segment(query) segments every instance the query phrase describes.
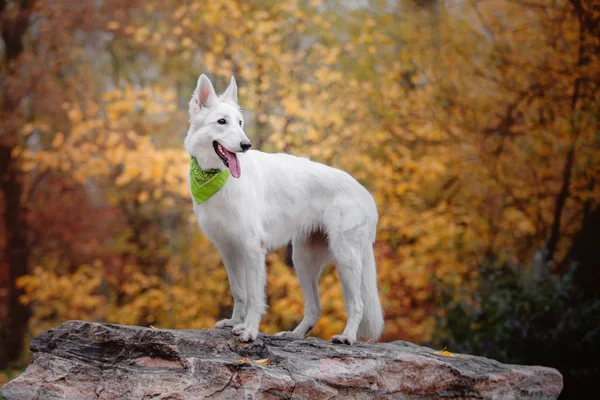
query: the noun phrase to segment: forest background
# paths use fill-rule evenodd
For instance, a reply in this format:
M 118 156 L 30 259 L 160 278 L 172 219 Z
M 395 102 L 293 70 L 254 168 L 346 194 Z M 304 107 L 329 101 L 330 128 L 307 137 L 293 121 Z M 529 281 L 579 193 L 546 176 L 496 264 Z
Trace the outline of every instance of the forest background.
M 207 329 L 232 308 L 226 274 L 216 250 L 200 232 L 193 215 L 185 177 L 188 159 L 181 145 L 187 128 L 187 104 L 200 73 L 207 73 L 221 92 L 232 75 L 238 80 L 240 101 L 253 147 L 268 152 L 287 151 L 341 168 L 353 174 L 374 195 L 381 213 L 376 248 L 380 294 L 387 321 L 382 341 L 405 340 L 495 358 L 499 361 L 554 366 L 566 377 L 563 398 L 577 398 L 599 374 L 599 329 L 600 161 L 600 3 L 586 0 L 251 0 L 196 1 L 192 0 L 0 0 L 0 213 L 0 384 L 16 376 L 29 360 L 28 343 L 35 334 L 67 320 L 78 319 L 178 329 Z M 302 296 L 286 248 L 268 256 L 268 311 L 260 330 L 270 333 L 292 328 L 302 317 Z M 320 285 L 324 314 L 312 334 L 326 339 L 343 329 L 345 318 L 342 295 L 334 268 L 325 270 Z

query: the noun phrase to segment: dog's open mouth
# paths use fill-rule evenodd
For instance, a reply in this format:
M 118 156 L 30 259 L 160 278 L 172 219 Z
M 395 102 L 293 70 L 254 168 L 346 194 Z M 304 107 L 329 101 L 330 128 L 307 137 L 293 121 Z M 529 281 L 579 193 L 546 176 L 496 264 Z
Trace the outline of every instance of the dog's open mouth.
M 229 168 L 231 175 L 235 178 L 239 178 L 241 173 L 239 164 L 237 156 L 235 153 L 228 150 L 219 143 L 217 141 L 213 141 L 213 147 L 216 153 L 223 162 L 225 166 Z

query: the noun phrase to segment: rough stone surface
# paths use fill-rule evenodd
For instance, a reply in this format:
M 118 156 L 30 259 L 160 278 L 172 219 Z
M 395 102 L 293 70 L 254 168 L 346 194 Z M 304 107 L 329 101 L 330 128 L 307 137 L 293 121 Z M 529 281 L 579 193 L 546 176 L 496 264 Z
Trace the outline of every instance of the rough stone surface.
M 443 356 L 431 349 L 404 342 L 382 343 L 363 343 L 347 346 L 313 338 L 297 340 L 260 334 L 254 343 L 242 343 L 228 330 L 167 330 L 74 321 L 70 321 L 37 336 L 30 345 L 34 358 L 24 373 L 0 389 L 0 394 L 6 400 L 43 399 L 168 399 L 172 400 L 197 399 L 496 399 L 556 399 L 562 389 L 562 375 L 554 369 L 544 367 L 508 365 L 484 358 L 466 355 Z M 236 361 L 245 358 L 252 360 L 269 359 L 270 366 Z

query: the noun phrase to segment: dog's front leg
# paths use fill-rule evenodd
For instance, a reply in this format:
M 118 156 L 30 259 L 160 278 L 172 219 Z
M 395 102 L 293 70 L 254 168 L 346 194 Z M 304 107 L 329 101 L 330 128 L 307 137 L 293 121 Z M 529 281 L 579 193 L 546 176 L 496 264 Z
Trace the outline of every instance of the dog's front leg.
M 247 299 L 246 280 L 245 271 L 241 254 L 230 247 L 217 246 L 222 258 L 227 271 L 230 288 L 234 301 L 234 305 L 231 318 L 218 321 L 215 326 L 216 328 L 233 327 L 243 323 L 246 315 Z
M 239 324 L 233 328 L 232 333 L 240 335 L 240 340 L 246 342 L 257 339 L 260 322 L 266 308 L 265 303 L 265 294 L 266 274 L 265 257 L 267 252 L 259 246 L 248 248 L 243 253 L 243 268 L 245 273 L 246 281 L 247 306 L 245 319 L 243 324 Z

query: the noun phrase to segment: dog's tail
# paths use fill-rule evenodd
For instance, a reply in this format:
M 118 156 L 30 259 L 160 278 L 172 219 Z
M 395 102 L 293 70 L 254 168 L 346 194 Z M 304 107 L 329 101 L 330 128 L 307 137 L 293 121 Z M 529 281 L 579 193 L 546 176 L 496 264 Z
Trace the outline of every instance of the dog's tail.
M 376 341 L 380 337 L 384 327 L 384 323 L 383 312 L 378 293 L 376 270 L 376 265 L 372 245 L 368 245 L 364 254 L 363 265 L 361 289 L 362 298 L 364 306 L 362 319 L 358 327 L 357 336 L 363 339 Z

